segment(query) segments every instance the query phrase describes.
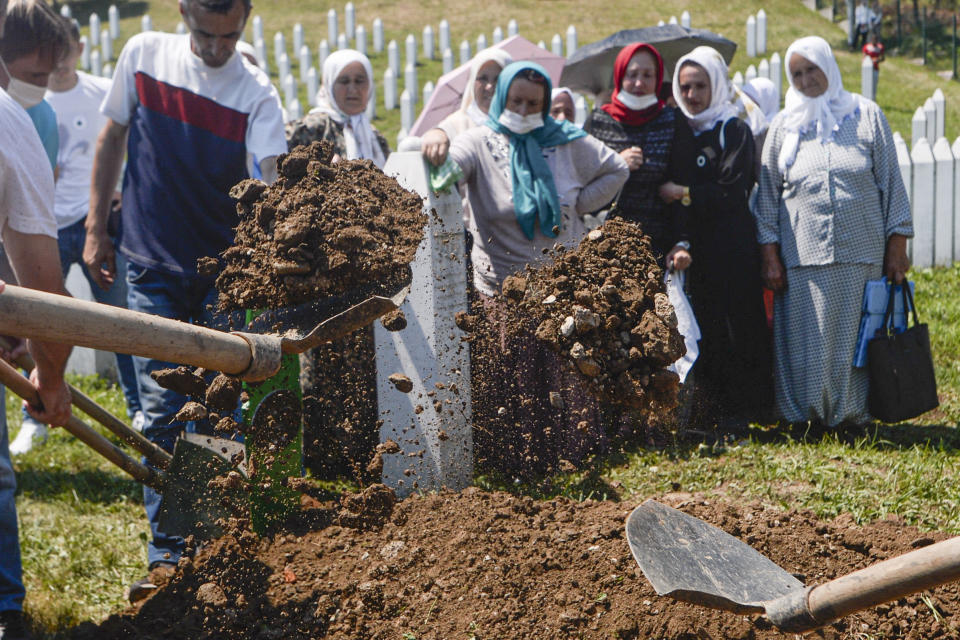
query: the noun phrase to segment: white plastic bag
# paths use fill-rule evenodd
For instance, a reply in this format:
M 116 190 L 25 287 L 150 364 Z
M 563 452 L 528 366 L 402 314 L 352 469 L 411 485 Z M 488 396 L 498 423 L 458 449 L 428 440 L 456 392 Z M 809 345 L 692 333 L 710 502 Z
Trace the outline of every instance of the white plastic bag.
M 665 278 L 666 290 L 678 321 L 678 329 L 684 340 L 686 348 L 686 354 L 667 368 L 679 375 L 681 385 L 685 382 L 687 375 L 693 366 L 699 354 L 698 342 L 701 338 L 701 333 L 692 308 L 684 292 L 684 271 L 667 271 Z

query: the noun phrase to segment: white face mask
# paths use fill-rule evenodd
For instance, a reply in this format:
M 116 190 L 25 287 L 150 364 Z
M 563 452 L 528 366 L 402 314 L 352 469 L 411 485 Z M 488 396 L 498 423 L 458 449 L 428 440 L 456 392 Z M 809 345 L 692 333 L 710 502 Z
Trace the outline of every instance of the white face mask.
M 522 135 L 527 133 L 544 125 L 542 113 L 530 114 L 526 116 L 522 116 L 509 110 L 504 110 L 497 121 L 515 134 Z
M 630 110 L 641 111 L 655 105 L 658 101 L 657 95 L 653 93 L 642 96 L 638 96 L 622 90 L 618 92 L 617 99 Z
M 9 73 L 4 61 L 0 57 L 0 65 L 9 78 L 9 85 L 6 90 L 9 95 L 25 109 L 28 109 L 38 104 L 43 100 L 46 91 L 46 87 L 39 86 L 28 83 L 15 78 Z

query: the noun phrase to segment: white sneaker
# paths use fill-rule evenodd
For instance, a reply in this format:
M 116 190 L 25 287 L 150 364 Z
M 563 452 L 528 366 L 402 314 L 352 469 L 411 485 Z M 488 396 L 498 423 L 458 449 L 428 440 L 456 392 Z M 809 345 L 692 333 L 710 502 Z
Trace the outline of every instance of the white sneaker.
M 10 443 L 9 450 L 11 455 L 19 455 L 30 451 L 34 446 L 44 444 L 48 436 L 48 429 L 46 425 L 38 422 L 31 417 L 27 416 L 23 418 L 22 425 L 14 441 Z
M 145 424 L 145 417 L 142 411 L 137 410 L 132 418 L 131 427 L 138 432 L 142 432 Z

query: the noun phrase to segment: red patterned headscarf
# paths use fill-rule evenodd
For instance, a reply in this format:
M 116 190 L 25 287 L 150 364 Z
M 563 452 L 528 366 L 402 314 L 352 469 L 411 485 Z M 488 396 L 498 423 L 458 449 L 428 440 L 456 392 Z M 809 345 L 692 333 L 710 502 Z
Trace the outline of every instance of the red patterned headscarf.
M 627 67 L 631 59 L 637 52 L 642 51 L 650 53 L 656 61 L 657 67 L 657 76 L 655 94 L 659 95 L 663 83 L 664 71 L 662 58 L 658 51 L 653 46 L 646 43 L 634 43 L 623 48 L 617 56 L 614 66 L 614 88 L 611 102 L 600 107 L 615 119 L 624 124 L 635 126 L 640 126 L 656 118 L 664 108 L 665 102 L 661 100 L 648 108 L 641 111 L 637 111 L 630 109 L 620 102 L 618 97 Z

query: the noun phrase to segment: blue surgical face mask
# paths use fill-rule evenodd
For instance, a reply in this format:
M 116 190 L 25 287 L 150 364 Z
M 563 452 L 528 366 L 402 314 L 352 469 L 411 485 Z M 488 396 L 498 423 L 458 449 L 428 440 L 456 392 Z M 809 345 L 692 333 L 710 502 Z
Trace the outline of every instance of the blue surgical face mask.
M 504 110 L 498 119 L 498 122 L 515 134 L 522 135 L 541 127 L 544 125 L 542 113 L 536 113 L 523 116 L 509 110 Z

